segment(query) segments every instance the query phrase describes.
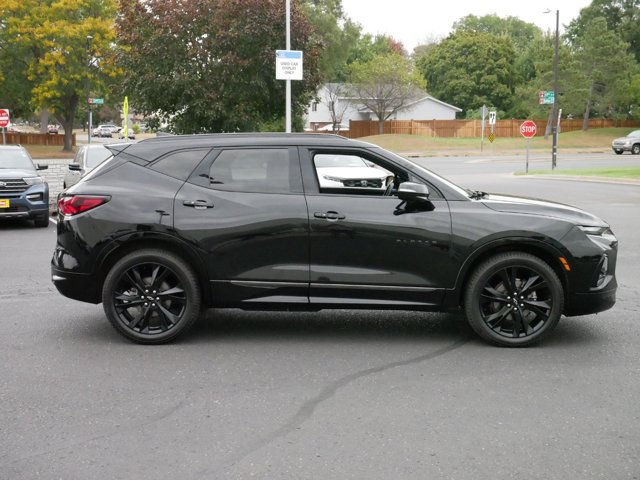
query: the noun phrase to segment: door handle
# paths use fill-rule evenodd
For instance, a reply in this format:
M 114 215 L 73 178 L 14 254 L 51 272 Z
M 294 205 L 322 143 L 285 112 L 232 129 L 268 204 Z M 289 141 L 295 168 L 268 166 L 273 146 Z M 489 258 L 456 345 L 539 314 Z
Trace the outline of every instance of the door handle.
M 341 215 L 340 213 L 333 211 L 329 211 L 327 212 L 315 212 L 314 215 L 315 218 L 320 218 L 325 219 L 330 221 L 343 220 L 346 218 L 345 215 Z
M 204 200 L 198 200 L 192 201 L 186 200 L 182 202 L 184 206 L 192 207 L 196 209 L 201 210 L 214 207 L 214 205 Z

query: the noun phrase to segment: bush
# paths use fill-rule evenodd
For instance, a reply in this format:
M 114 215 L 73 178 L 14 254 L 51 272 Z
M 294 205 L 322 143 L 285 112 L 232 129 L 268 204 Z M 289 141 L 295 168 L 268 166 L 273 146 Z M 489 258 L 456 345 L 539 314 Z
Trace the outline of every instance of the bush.
M 138 135 L 140 132 L 140 128 L 139 124 L 133 124 L 132 126 L 132 130 L 134 134 Z

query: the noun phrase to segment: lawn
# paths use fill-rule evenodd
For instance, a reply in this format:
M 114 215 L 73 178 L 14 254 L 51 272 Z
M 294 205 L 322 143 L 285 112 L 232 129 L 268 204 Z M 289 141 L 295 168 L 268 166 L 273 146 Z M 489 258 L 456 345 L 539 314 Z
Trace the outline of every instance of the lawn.
M 558 175 L 583 176 L 608 177 L 640 180 L 640 167 L 629 166 L 631 167 L 618 167 L 594 169 L 582 169 L 560 170 L 534 170 L 529 172 L 530 175 L 545 175 L 549 174 Z M 520 172 L 516 175 L 524 175 L 524 173 Z

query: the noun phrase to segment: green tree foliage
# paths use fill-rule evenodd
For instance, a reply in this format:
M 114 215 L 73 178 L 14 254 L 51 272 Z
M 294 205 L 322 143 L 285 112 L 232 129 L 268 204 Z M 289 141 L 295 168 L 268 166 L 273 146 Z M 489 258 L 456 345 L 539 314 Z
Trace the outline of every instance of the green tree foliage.
M 584 98 L 583 130 L 588 128 L 588 121 L 593 110 L 603 116 L 614 116 L 619 109 L 619 102 L 627 103 L 626 94 L 620 92 L 620 88 L 627 92 L 633 76 L 637 71 L 637 65 L 632 54 L 628 52 L 628 43 L 623 40 L 613 31 L 608 28 L 605 17 L 596 17 L 587 24 L 582 35 L 575 38 L 573 42 L 576 58 L 586 82 L 585 87 L 587 93 Z M 627 109 L 628 104 L 622 108 Z
M 579 38 L 584 38 L 589 24 L 596 18 L 601 17 L 605 19 L 608 29 L 617 33 L 621 38 L 629 44 L 630 51 L 634 54 L 636 61 L 640 62 L 640 0 L 592 0 L 591 4 L 587 7 L 583 8 L 577 18 L 571 21 L 567 29 L 567 37 L 572 44 Z
M 351 66 L 356 63 L 361 64 L 367 63 L 371 61 L 376 57 L 392 54 L 397 54 L 405 57 L 407 54 L 402 43 L 387 35 L 372 35 L 367 33 L 359 36 L 357 40 L 351 47 L 345 63 L 337 71 L 334 80 L 340 82 L 348 82 L 350 79 Z
M 346 64 L 352 49 L 360 37 L 360 27 L 348 18 L 344 13 L 341 0 L 301 0 L 301 8 L 308 18 L 313 28 L 311 42 L 318 45 L 320 50 L 319 69 L 324 81 L 332 82 L 336 79 L 339 71 Z
M 491 34 L 500 37 L 508 37 L 511 41 L 514 51 L 518 54 L 526 51 L 529 47 L 532 41 L 539 39 L 542 35 L 541 30 L 536 25 L 524 21 L 516 17 L 511 16 L 503 18 L 494 14 L 479 17 L 474 15 L 468 15 L 455 22 L 453 26 L 454 32 L 480 33 Z
M 350 67 L 350 77 L 352 82 L 353 96 L 359 99 L 359 103 L 370 110 L 377 116 L 379 123 L 379 133 L 383 134 L 384 121 L 413 100 L 424 94 L 425 84 L 424 80 L 418 72 L 413 69 L 410 61 L 403 55 L 396 53 L 389 53 L 375 56 L 368 61 L 360 62 L 354 62 Z
M 483 104 L 494 107 L 503 112 L 509 111 L 514 104 L 514 65 L 515 53 L 509 38 L 488 33 L 463 31 L 453 33 L 439 44 L 427 50 L 427 54 L 416 60 L 417 67 L 426 80 L 431 94 L 443 101 L 467 110 L 479 109 Z
M 157 113 L 169 120 L 175 132 L 186 133 L 256 130 L 266 124 L 272 125 L 284 116 L 285 81 L 275 80 L 275 50 L 285 48 L 285 3 L 278 0 L 148 0 L 143 3 L 123 0 L 117 26 L 120 49 L 119 64 L 124 72 L 122 88 L 136 108 L 146 113 Z M 294 117 L 301 116 L 320 82 L 319 61 L 321 48 L 312 41 L 314 30 L 297 2 L 293 2 L 291 12 L 291 48 L 304 51 L 304 81 L 292 81 L 292 108 Z
M 116 10 L 115 0 L 4 0 L 0 4 L 0 46 L 14 50 L 22 56 L 22 64 L 14 70 L 3 70 L 4 82 L 14 86 L 26 75 L 27 81 L 24 86 L 12 90 L 20 109 L 25 110 L 27 89 L 30 94 L 29 102 L 33 108 L 43 107 L 51 109 L 56 119 L 63 125 L 65 132 L 65 150 L 72 150 L 72 132 L 76 111 L 89 83 L 96 92 L 107 78 L 117 74 L 107 56 L 115 38 L 113 26 Z M 88 35 L 94 37 L 88 48 L 86 40 Z M 3 53 L 1 63 L 7 57 Z

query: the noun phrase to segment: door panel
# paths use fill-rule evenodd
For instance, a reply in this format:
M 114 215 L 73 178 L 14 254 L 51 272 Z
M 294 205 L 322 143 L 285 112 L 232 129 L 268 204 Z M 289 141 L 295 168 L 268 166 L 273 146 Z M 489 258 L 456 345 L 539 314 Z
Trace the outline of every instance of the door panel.
M 309 261 L 308 238 L 308 213 L 303 193 L 271 193 L 231 191 L 238 183 L 228 182 L 223 184 L 219 174 L 209 180 L 209 168 L 203 184 L 203 173 L 194 172 L 198 183 L 186 182 L 175 198 L 175 228 L 181 236 L 199 246 L 207 264 L 214 301 L 218 305 L 232 305 L 242 302 L 289 302 L 308 303 Z M 247 181 L 247 176 L 258 174 L 253 171 L 247 173 L 245 161 L 241 185 L 251 184 L 253 190 L 259 189 L 259 182 L 255 180 Z M 299 165 L 295 156 L 296 168 L 291 170 L 299 173 Z M 225 169 L 229 170 L 230 162 L 226 162 Z M 259 164 L 253 161 L 252 167 Z

